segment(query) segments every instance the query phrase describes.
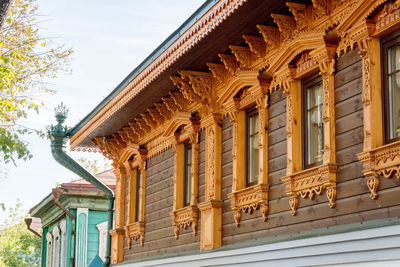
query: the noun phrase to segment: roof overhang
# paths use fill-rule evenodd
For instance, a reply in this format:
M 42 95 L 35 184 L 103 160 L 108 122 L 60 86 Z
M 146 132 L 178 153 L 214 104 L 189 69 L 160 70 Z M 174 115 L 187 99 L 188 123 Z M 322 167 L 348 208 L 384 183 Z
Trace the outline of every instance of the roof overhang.
M 284 1 L 246 0 L 207 0 L 204 4 L 134 70 L 89 114 L 71 130 L 71 137 L 70 144 L 72 150 L 76 149 L 89 150 L 94 148 L 92 141 L 95 137 L 111 135 L 128 124 L 133 118 L 157 102 L 175 88 L 170 79 L 170 75 L 175 75 L 179 69 L 193 69 L 201 71 L 207 70 L 206 62 L 218 62 L 218 54 L 228 50 L 229 45 L 238 45 L 243 44 L 243 34 L 250 35 L 259 35 L 255 24 L 272 24 L 269 14 L 275 12 L 285 12 L 287 8 Z

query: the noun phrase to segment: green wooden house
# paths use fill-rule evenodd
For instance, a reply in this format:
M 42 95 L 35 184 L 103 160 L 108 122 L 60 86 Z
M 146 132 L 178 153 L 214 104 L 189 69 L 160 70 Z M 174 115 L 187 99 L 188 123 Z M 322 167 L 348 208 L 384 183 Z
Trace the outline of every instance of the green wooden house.
M 42 267 L 59 267 L 70 266 L 81 267 L 92 266 L 91 263 L 104 261 L 106 250 L 107 226 L 107 200 L 105 194 L 84 180 L 81 179 L 62 184 L 58 187 L 53 189 L 51 193 L 29 211 L 32 218 L 41 218 L 42 228 Z M 113 190 L 115 190 L 115 177 L 111 171 L 107 171 L 96 175 L 96 177 Z

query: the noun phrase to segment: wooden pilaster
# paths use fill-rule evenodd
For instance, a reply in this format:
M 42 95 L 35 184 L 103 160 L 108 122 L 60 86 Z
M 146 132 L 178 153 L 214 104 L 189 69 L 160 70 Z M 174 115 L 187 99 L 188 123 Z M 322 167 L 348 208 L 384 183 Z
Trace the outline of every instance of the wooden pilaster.
M 201 250 L 215 249 L 221 246 L 222 210 L 223 203 L 221 200 L 221 122 L 222 116 L 218 113 L 212 113 L 204 118 L 202 122 L 206 129 L 206 155 L 205 202 L 199 204 L 198 207 L 201 212 Z
M 114 173 L 116 177 L 116 183 L 115 206 L 115 218 L 114 229 L 109 232 L 112 238 L 112 248 L 111 263 L 118 263 L 123 261 L 124 249 L 124 237 L 125 232 L 124 228 L 125 200 L 124 194 L 125 186 L 125 181 L 126 169 L 121 165 L 117 165 L 114 169 Z

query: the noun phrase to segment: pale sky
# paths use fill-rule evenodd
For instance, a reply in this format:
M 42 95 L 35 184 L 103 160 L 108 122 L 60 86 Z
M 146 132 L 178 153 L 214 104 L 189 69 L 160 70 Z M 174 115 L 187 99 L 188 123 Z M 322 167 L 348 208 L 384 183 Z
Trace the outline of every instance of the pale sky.
M 57 91 L 54 96 L 41 96 L 46 105 L 39 115 L 32 114 L 23 124 L 39 129 L 43 129 L 48 125 L 54 122 L 53 108 L 62 101 L 70 110 L 69 116 L 66 122 L 68 126 L 72 127 L 82 119 L 128 75 L 147 56 L 176 29 L 202 4 L 205 0 L 115 0 L 111 1 L 107 0 L 38 0 L 40 13 L 44 21 L 41 25 L 42 36 L 55 37 L 55 42 L 74 48 L 71 75 L 63 75 L 56 79 L 51 81 L 51 88 Z M 18 198 L 22 201 L 24 209 L 28 210 L 39 202 L 50 193 L 57 183 L 67 182 L 77 178 L 74 174 L 55 162 L 51 155 L 49 141 L 32 135 L 27 138 L 33 158 L 27 162 L 19 161 L 16 168 L 11 164 L 6 165 L 8 176 L 7 180 L 0 180 L 0 203 L 5 203 L 6 207 L 14 206 Z M 79 152 L 68 153 L 74 158 L 87 157 L 93 159 L 102 158 L 101 154 L 91 154 Z M 0 209 L 0 224 L 7 215 Z

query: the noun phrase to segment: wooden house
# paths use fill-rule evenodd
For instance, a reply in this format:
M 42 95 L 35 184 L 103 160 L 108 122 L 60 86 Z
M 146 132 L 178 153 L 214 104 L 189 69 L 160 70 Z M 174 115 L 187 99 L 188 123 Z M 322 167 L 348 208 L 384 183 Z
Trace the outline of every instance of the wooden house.
M 53 189 L 51 193 L 30 210 L 30 215 L 34 218 L 40 218 L 42 226 L 42 248 L 41 267 L 62 267 L 66 266 L 85 267 L 95 260 L 105 261 L 107 230 L 107 200 L 105 194 L 84 180 L 80 179 L 67 183 L 63 183 L 58 187 Z M 115 177 L 112 171 L 101 172 L 95 176 L 112 189 L 115 189 Z
M 242 0 L 208 0 L 179 28 L 135 69 L 89 114 L 72 130 L 70 142 L 72 149 L 98 151 L 113 162 L 116 179 L 115 224 L 112 232 L 112 263 L 123 266 L 189 266 L 246 264 L 277 266 L 367 263 L 400 264 L 400 181 L 400 0 L 308 0 L 288 1 Z

